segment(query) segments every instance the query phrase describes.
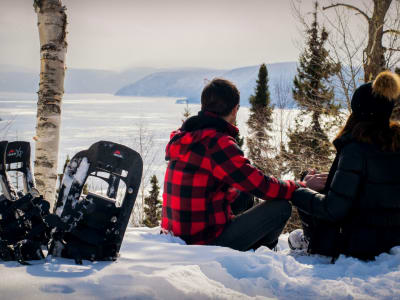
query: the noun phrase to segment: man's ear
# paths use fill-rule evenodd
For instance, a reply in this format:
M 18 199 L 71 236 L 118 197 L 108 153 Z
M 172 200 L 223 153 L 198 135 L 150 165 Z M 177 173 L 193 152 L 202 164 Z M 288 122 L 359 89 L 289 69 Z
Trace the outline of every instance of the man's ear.
M 229 115 L 231 118 L 235 118 L 238 112 L 238 106 L 236 105 L 231 111 Z

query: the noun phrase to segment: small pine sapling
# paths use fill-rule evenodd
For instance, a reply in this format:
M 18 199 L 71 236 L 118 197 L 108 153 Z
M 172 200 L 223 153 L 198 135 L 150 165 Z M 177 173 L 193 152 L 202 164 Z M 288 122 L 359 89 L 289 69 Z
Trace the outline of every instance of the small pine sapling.
M 150 227 L 155 227 L 159 225 L 159 221 L 161 218 L 161 210 L 162 204 L 160 200 L 159 199 L 159 193 L 160 189 L 156 175 L 153 175 L 150 181 L 151 185 L 151 189 L 148 196 L 144 199 L 145 205 L 144 210 L 145 214 L 145 218 L 143 222 L 145 226 Z

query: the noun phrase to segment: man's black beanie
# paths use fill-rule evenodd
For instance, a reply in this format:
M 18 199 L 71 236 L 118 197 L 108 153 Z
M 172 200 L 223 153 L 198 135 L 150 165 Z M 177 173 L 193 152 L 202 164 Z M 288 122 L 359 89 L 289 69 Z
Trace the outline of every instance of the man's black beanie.
M 355 118 L 360 121 L 365 121 L 388 122 L 394 107 L 394 101 L 399 100 L 400 92 L 400 78 L 398 75 L 388 71 L 384 71 L 378 75 L 374 82 L 370 82 L 362 85 L 354 92 L 351 103 L 352 112 Z

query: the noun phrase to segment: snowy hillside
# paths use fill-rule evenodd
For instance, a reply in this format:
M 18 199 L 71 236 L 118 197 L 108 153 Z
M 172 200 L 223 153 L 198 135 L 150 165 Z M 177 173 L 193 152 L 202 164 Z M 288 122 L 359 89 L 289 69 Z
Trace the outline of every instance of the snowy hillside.
M 138 80 L 153 72 L 156 69 L 147 68 L 133 69 L 122 72 L 116 72 L 104 70 L 82 69 L 72 69 L 74 68 L 66 70 L 65 87 L 66 93 L 113 93 L 118 90 L 122 86 L 130 82 Z
M 190 103 L 199 103 L 201 92 L 206 82 L 216 77 L 221 77 L 230 80 L 236 84 L 241 94 L 241 105 L 247 105 L 249 96 L 254 93 L 259 67 L 258 65 L 229 70 L 191 69 L 176 71 L 167 71 L 151 74 L 136 82 L 126 86 L 117 91 L 116 95 L 123 96 L 149 96 L 153 97 L 157 96 L 184 97 L 188 98 Z M 269 86 L 273 103 L 276 98 L 275 84 L 281 80 L 290 86 L 296 73 L 296 62 L 289 62 L 283 63 L 267 64 L 269 75 Z
M 193 102 L 197 102 L 205 83 L 205 80 L 209 80 L 224 73 L 226 71 L 207 69 L 185 69 L 183 70 L 178 70 L 158 72 L 147 76 L 144 78 L 117 91 L 116 95 L 121 96 L 142 96 L 157 97 L 161 96 L 166 97 L 186 97 L 191 99 L 194 98 Z
M 392 254 L 381 254 L 375 262 L 365 263 L 352 258 L 340 257 L 333 266 L 327 258 L 318 256 L 300 256 L 288 250 L 286 236 L 282 236 L 279 245 L 281 250 L 275 252 L 263 247 L 254 252 L 240 252 L 225 248 L 213 246 L 186 246 L 180 239 L 158 234 L 159 229 L 137 228 L 128 228 L 121 251 L 121 257 L 115 262 L 85 262 L 80 266 L 75 264 L 72 260 L 59 258 L 36 262 L 31 266 L 22 266 L 14 262 L 0 263 L 0 271 L 3 278 L 0 282 L 1 299 L 137 299 L 319 299 L 400 299 L 400 247 L 392 248 Z

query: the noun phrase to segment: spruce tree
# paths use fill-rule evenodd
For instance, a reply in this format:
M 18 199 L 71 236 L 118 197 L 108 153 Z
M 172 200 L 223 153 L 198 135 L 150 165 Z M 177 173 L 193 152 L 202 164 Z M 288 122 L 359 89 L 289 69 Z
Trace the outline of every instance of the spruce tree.
M 152 175 L 150 182 L 152 187 L 150 192 L 148 196 L 144 199 L 145 205 L 144 210 L 145 214 L 145 218 L 143 222 L 145 226 L 150 227 L 155 227 L 159 225 L 159 221 L 161 217 L 161 208 L 162 204 L 158 197 L 159 197 L 159 193 L 160 189 L 156 175 Z
M 318 4 L 315 1 L 315 8 L 313 14 L 313 21 L 310 27 L 307 31 L 308 36 L 305 50 L 300 56 L 297 70 L 297 74 L 294 79 L 294 86 L 292 90 L 293 97 L 301 111 L 295 121 L 294 129 L 290 129 L 288 133 L 289 140 L 288 145 L 289 149 L 285 154 L 290 170 L 294 173 L 296 177 L 300 176 L 301 172 L 310 168 L 314 168 L 320 171 L 327 171 L 331 163 L 331 158 L 333 151 L 331 144 L 329 141 L 328 134 L 333 125 L 338 125 L 334 122 L 339 114 L 340 105 L 336 104 L 334 100 L 334 93 L 333 88 L 330 84 L 331 77 L 339 71 L 339 65 L 331 62 L 329 59 L 329 53 L 325 48 L 325 44 L 328 38 L 328 34 L 325 28 L 320 29 L 317 17 Z
M 247 122 L 249 129 L 249 135 L 247 138 L 247 143 L 249 154 L 248 156 L 254 165 L 267 174 L 275 174 L 274 162 L 271 160 L 273 148 L 270 143 L 271 135 L 270 136 L 271 129 L 273 108 L 270 102 L 270 95 L 268 85 L 268 73 L 266 65 L 262 64 L 259 69 L 258 77 L 254 95 L 250 96 L 249 101 L 251 105 L 249 118 Z
M 240 134 L 240 132 L 239 132 L 235 139 L 237 144 L 241 149 L 244 143 L 244 136 L 243 138 Z M 237 122 L 236 121 L 234 125 L 237 126 Z
M 182 122 L 183 123 L 191 116 L 191 112 L 189 108 L 189 102 L 187 98 L 186 101 L 186 105 L 182 114 L 183 117 Z
M 242 149 L 242 147 L 244 143 L 244 137 L 241 137 L 240 132 L 236 138 L 236 141 L 240 149 L 241 147 Z

